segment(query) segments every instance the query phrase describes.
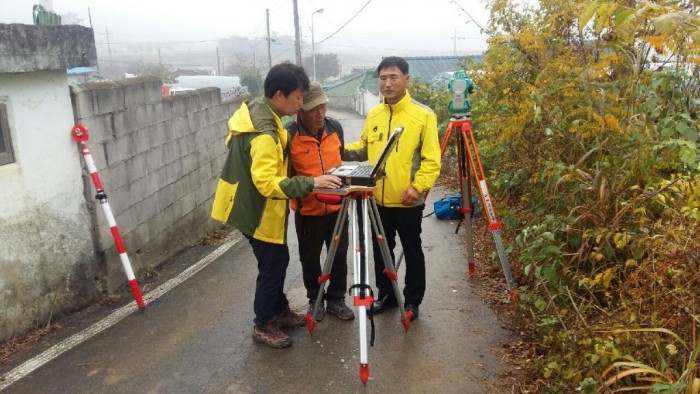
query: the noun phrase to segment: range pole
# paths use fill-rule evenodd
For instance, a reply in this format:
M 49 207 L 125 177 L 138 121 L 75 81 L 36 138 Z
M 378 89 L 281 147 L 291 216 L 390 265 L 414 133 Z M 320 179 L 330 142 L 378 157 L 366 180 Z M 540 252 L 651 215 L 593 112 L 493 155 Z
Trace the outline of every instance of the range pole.
M 293 0 L 294 17 L 295 37 L 295 42 L 296 66 L 302 66 L 300 42 L 299 16 L 298 13 L 298 4 L 297 0 Z
M 269 13 L 269 9 L 266 9 L 267 32 L 268 60 L 268 64 L 269 68 L 272 68 L 271 51 L 271 43 L 270 32 Z

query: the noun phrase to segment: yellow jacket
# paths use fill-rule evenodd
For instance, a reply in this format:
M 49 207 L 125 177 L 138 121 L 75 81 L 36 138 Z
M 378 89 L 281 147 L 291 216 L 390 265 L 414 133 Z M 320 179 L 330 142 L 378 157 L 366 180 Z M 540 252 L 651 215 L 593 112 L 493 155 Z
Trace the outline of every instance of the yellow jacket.
M 424 204 L 423 193 L 430 190 L 440 173 L 441 155 L 437 129 L 437 121 L 435 113 L 428 107 L 412 99 L 408 93 L 395 105 L 382 103 L 372 108 L 369 112 L 359 141 L 346 145 L 346 159 L 359 161 L 368 160 L 370 165 L 374 165 L 388 139 L 389 133 L 399 126 L 405 126 L 396 150 L 388 157 L 386 168 L 386 177 L 378 182 L 375 195 L 378 205 L 389 207 L 404 207 L 401 201 L 402 194 L 411 184 L 421 195 L 415 206 Z
M 231 224 L 250 237 L 270 243 L 285 244 L 287 235 L 288 199 L 304 197 L 313 190 L 313 178 L 301 176 L 289 177 L 288 168 L 289 161 L 287 153 L 288 135 L 279 118 L 269 107 L 263 97 L 249 102 L 244 102 L 229 121 L 230 132 L 226 140 L 229 152 L 220 177 L 214 199 L 211 216 L 217 220 Z

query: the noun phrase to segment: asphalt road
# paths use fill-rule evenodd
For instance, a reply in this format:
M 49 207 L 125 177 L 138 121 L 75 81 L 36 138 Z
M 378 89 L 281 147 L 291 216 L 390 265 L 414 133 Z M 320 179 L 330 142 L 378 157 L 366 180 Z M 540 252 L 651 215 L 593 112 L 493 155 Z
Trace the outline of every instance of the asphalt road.
M 420 316 L 405 333 L 397 310 L 375 317 L 376 338 L 374 347 L 369 348 L 370 379 L 365 387 L 359 379 L 359 341 L 357 320 L 346 322 L 329 315 L 317 325 L 313 336 L 304 328 L 292 330 L 293 347 L 281 350 L 268 348 L 252 341 L 252 302 L 257 269 L 252 250 L 244 238 L 192 277 L 148 304 L 145 313 L 134 313 L 11 384 L 5 391 L 13 393 L 278 393 L 321 392 L 346 393 L 488 393 L 488 381 L 503 371 L 499 360 L 492 350 L 512 334 L 501 327 L 493 312 L 480 301 L 468 277 L 463 234 L 454 235 L 455 223 L 439 221 L 431 216 L 424 219 L 423 237 L 427 263 L 428 285 Z M 305 313 L 306 301 L 294 230 L 290 228 L 289 239 L 291 258 L 285 288 L 293 308 Z M 218 246 L 194 246 L 163 266 L 163 281 L 192 265 Z M 359 135 L 363 120 L 356 114 L 333 111 L 329 114 L 340 120 L 346 130 L 346 142 L 353 142 Z M 101 311 L 64 324 L 66 334 L 54 336 L 54 343 L 97 321 L 107 312 Z M 45 343 L 0 369 L 3 374 L 52 344 Z M 437 189 L 429 196 L 432 201 L 443 196 L 444 191 Z M 349 260 L 349 284 L 352 280 L 352 256 Z M 144 285 L 145 295 L 156 285 Z M 432 202 L 428 203 L 425 214 L 432 212 Z M 401 286 L 405 270 L 399 270 Z

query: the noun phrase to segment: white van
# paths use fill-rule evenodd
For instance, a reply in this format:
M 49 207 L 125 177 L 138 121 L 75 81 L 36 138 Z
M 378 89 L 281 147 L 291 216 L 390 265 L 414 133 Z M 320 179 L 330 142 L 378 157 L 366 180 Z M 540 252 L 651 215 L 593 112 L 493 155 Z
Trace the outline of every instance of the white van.
M 196 89 L 208 87 L 218 87 L 221 91 L 222 100 L 228 99 L 239 96 L 246 95 L 248 92 L 247 88 L 241 85 L 239 77 L 223 76 L 181 76 L 177 78 L 176 83 L 172 84 L 171 92 L 175 89 Z

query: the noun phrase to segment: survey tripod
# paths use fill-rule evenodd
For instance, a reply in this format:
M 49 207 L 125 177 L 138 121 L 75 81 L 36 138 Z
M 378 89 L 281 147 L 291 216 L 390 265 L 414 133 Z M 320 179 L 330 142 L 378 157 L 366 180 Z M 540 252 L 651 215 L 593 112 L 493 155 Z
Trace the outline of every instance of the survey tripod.
M 460 211 L 464 217 L 467 241 L 467 252 L 468 268 L 470 277 L 475 274 L 474 257 L 474 249 L 472 221 L 473 217 L 472 190 L 472 174 L 476 183 L 489 228 L 493 236 L 498 256 L 503 270 L 511 301 L 515 302 L 516 288 L 501 237 L 500 231 L 502 224 L 497 219 L 495 211 L 478 151 L 472 128 L 472 120 L 469 113 L 470 105 L 466 95 L 474 90 L 464 71 L 458 71 L 449 83 L 449 87 L 453 94 L 453 98 L 449 105 L 451 116 L 448 126 L 441 142 L 441 156 L 444 156 L 452 134 L 456 133 L 456 148 L 458 161 L 461 203 Z
M 367 348 L 367 322 L 369 318 L 372 327 L 370 344 L 374 342 L 374 324 L 372 320 L 372 307 L 374 300 L 372 289 L 369 283 L 369 273 L 367 253 L 369 249 L 370 224 L 378 242 L 385 266 L 384 274 L 390 278 L 396 299 L 399 305 L 403 306 L 403 300 L 398 284 L 397 269 L 392 259 L 379 213 L 374 195 L 375 187 L 359 186 L 350 186 L 338 189 L 328 189 L 316 194 L 316 198 L 320 201 L 331 204 L 340 204 L 340 208 L 334 229 L 332 239 L 321 274 L 318 279 L 320 286 L 312 312 L 306 314 L 307 327 L 313 336 L 317 317 L 323 300 L 323 296 L 326 283 L 329 279 L 334 258 L 347 217 L 350 221 L 353 251 L 354 273 L 354 281 L 349 291 L 353 296 L 353 303 L 358 310 L 360 349 L 360 363 L 359 372 L 361 381 L 366 384 L 369 377 L 369 372 Z M 407 332 L 411 323 L 412 311 L 406 311 L 401 307 L 401 322 Z M 370 313 L 368 318 L 368 309 Z

